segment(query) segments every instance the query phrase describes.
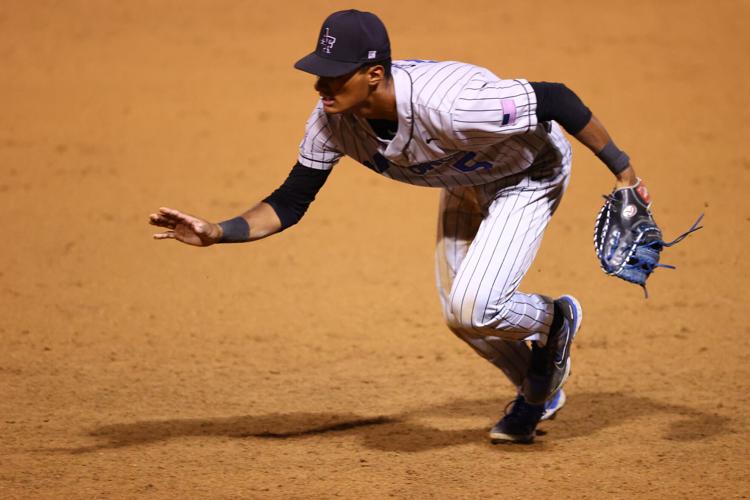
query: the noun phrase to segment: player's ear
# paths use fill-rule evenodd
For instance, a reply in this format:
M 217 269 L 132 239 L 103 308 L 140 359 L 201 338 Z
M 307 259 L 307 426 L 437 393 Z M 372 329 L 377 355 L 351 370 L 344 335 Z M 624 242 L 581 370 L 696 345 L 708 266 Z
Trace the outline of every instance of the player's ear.
M 385 72 L 385 68 L 381 65 L 377 64 L 367 68 L 367 73 L 368 83 L 372 86 L 377 86 L 384 78 Z

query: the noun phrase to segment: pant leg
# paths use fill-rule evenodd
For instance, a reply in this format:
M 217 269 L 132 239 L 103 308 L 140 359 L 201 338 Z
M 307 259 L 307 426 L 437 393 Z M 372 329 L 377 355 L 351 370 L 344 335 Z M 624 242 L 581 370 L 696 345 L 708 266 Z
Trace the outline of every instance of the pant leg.
M 456 274 L 468 251 L 470 245 L 475 237 L 483 218 L 482 211 L 477 199 L 475 187 L 445 189 L 441 194 L 436 251 L 436 279 L 443 309 L 447 320 L 447 315 L 450 292 Z M 516 387 L 520 388 L 528 367 L 530 356 L 530 350 L 526 342 L 506 340 L 495 336 L 479 336 L 473 331 L 448 325 L 452 332 L 467 343 L 479 354 L 501 370 Z
M 503 371 L 516 386 L 520 386 L 527 370 L 530 354 L 526 340 L 546 340 L 553 313 L 552 299 L 542 295 L 517 292 L 520 281 L 528 270 L 540 245 L 543 232 L 559 203 L 567 183 L 569 168 L 567 163 L 554 177 L 538 180 L 527 178 L 521 181 L 474 187 L 454 188 L 442 192 L 436 255 L 437 280 L 445 317 L 451 331 L 471 345 L 477 352 Z

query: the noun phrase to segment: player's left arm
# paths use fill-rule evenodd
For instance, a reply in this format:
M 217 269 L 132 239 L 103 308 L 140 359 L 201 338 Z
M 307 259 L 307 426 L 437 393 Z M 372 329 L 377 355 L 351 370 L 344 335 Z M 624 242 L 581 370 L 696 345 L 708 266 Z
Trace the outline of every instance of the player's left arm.
M 662 250 L 677 243 L 693 232 L 697 231 L 703 215 L 685 232 L 672 241 L 664 242 L 661 230 L 656 223 L 651 212 L 651 199 L 646 188 L 637 177 L 627 154 L 617 148 L 603 125 L 581 101 L 579 97 L 564 85 L 560 84 L 529 82 L 537 97 L 536 115 L 539 121 L 555 120 L 597 155 L 616 177 L 616 185 L 598 214 L 595 225 L 594 238 L 595 251 L 604 272 L 645 288 L 650 274 L 658 267 L 673 267 L 659 263 Z
M 557 122 L 569 133 L 585 145 L 603 161 L 616 177 L 616 188 L 636 185 L 637 181 L 636 174 L 627 154 L 617 148 L 605 127 L 573 91 L 563 84 L 543 82 L 528 82 L 534 90 L 537 99 L 536 114 L 539 122 L 553 120 Z

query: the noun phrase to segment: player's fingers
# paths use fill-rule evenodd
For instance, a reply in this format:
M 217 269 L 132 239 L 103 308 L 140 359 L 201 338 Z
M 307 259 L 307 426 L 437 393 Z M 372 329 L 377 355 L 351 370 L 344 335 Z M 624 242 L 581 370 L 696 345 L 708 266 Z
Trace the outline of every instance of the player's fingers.
M 154 234 L 153 237 L 155 239 L 172 239 L 176 238 L 175 232 L 173 231 L 165 231 L 167 232 L 158 233 Z
M 166 207 L 160 207 L 159 211 L 159 215 L 167 219 L 172 220 L 178 222 L 189 222 L 193 217 L 176 210 Z
M 151 214 L 149 218 L 149 223 L 156 226 L 165 227 L 170 229 L 174 229 L 177 224 L 173 221 L 168 219 L 158 214 Z

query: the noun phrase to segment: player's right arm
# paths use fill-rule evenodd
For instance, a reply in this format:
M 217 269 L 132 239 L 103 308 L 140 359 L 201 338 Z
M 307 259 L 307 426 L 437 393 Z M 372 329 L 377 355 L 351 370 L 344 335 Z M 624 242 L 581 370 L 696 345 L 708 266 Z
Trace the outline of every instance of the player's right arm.
M 240 215 L 220 223 L 214 223 L 192 215 L 167 207 L 160 208 L 158 212 L 150 215 L 149 222 L 153 225 L 166 228 L 164 232 L 154 234 L 154 239 L 175 239 L 184 243 L 196 246 L 208 246 L 218 243 L 236 243 L 257 240 L 279 232 L 299 222 L 326 181 L 331 170 L 313 169 L 297 163 L 292 169 L 284 183 L 269 196 Z
M 156 239 L 175 239 L 183 243 L 195 246 L 209 246 L 217 243 L 250 241 L 262 238 L 280 231 L 282 226 L 279 218 L 271 206 L 266 203 L 262 202 L 257 204 L 239 216 L 222 223 L 214 223 L 198 217 L 167 207 L 161 207 L 157 212 L 150 215 L 149 220 L 151 224 L 168 230 L 152 235 Z
M 275 234 L 299 222 L 326 181 L 333 167 L 343 155 L 335 148 L 327 117 L 319 103 L 308 120 L 304 137 L 300 145 L 298 159 L 284 183 L 270 195 L 237 217 L 218 223 L 214 223 L 168 207 L 163 207 L 149 217 L 149 223 L 168 230 L 153 235 L 155 239 L 174 239 L 190 245 L 199 246 L 208 246 L 218 243 L 234 243 L 252 241 Z

